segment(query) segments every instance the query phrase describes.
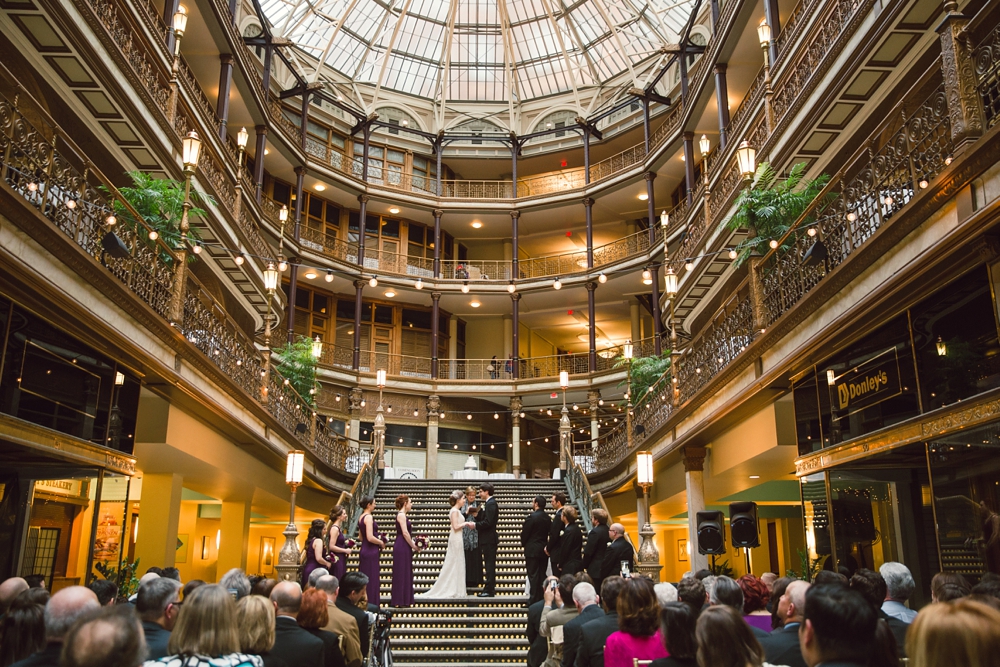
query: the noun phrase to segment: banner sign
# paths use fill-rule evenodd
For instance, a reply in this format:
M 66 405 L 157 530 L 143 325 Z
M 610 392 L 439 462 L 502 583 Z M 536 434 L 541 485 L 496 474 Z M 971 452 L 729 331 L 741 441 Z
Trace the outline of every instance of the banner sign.
M 902 393 L 897 351 L 893 346 L 869 360 L 835 378 L 830 386 L 833 417 L 839 419 L 879 403 Z

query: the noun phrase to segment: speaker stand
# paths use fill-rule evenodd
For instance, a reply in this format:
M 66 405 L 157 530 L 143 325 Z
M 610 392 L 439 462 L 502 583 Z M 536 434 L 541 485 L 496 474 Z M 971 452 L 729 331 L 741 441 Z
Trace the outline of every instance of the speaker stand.
M 751 566 L 751 562 L 750 547 L 744 547 L 745 556 L 746 564 L 746 570 L 747 574 L 752 574 Z
M 712 553 L 711 558 L 711 564 L 712 574 L 714 575 L 716 572 L 716 555 Z

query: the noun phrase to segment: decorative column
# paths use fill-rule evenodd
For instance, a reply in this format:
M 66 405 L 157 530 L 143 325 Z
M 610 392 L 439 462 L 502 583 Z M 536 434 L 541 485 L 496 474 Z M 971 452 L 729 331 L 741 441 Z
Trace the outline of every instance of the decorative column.
M 654 322 L 654 352 L 657 356 L 661 354 L 662 320 L 659 300 L 658 267 L 650 267 L 652 278 L 652 318 Z M 656 174 L 652 172 L 647 172 L 644 176 L 647 186 L 647 210 L 649 225 L 649 243 L 651 247 L 657 244 L 656 231 L 658 227 L 655 223 L 656 219 L 655 210 L 655 196 L 653 184 Z
M 353 347 L 352 368 L 356 373 L 360 368 L 360 352 L 361 330 L 361 319 L 363 292 L 363 288 L 366 282 L 359 279 L 354 282 L 356 290 L 355 315 L 354 320 Z
M 510 294 L 512 301 L 512 331 L 511 335 L 512 341 L 512 379 L 516 380 L 519 379 L 520 362 L 519 351 L 519 302 L 521 295 L 518 291 Z
M 360 421 L 362 408 L 361 403 L 363 399 L 363 390 L 359 387 L 352 387 L 348 393 L 349 415 L 349 447 L 357 453 L 360 448 Z
M 692 203 L 693 199 L 693 193 L 696 187 L 695 179 L 694 162 L 694 152 L 693 147 L 694 133 L 690 131 L 686 131 L 683 135 L 683 153 L 685 160 L 685 173 L 686 199 L 689 207 Z
M 296 176 L 295 202 L 294 215 L 293 238 L 298 242 L 301 238 L 301 230 L 302 210 L 304 199 L 304 179 L 305 167 L 299 166 L 294 169 Z
M 502 315 L 503 335 L 504 344 L 503 355 L 504 358 L 502 363 L 506 361 L 507 358 L 513 358 L 513 328 L 512 315 L 506 315 Z
M 710 0 L 710 12 L 711 24 L 712 32 L 715 33 L 718 28 L 718 24 L 720 13 L 719 0 Z
M 512 198 L 517 199 L 517 172 L 518 142 L 516 135 L 513 131 L 510 132 L 510 138 L 512 169 Z
M 697 544 L 697 513 L 705 510 L 703 471 L 707 450 L 703 447 L 688 446 L 683 449 L 687 501 L 688 509 L 689 536 L 688 541 L 691 547 L 690 566 L 692 572 L 708 568 L 708 556 L 698 553 Z
M 520 397 L 514 396 L 511 397 L 509 406 L 511 411 L 512 429 L 511 443 L 512 447 L 512 469 L 515 479 L 520 479 L 520 413 L 522 409 L 522 401 Z
M 941 66 L 951 126 L 951 133 L 955 148 L 955 154 L 960 154 L 976 139 L 982 135 L 985 127 L 980 102 L 977 98 L 977 84 L 972 51 L 974 47 L 965 31 L 970 19 L 959 11 L 957 1 L 947 0 L 944 4 L 946 16 L 937 29 L 941 43 Z
M 565 472 L 568 468 L 572 456 L 571 452 L 572 446 L 572 429 L 568 409 L 564 403 L 561 412 L 559 427 L 559 442 L 560 446 L 559 459 L 559 466 L 561 470 Z
M 775 39 L 780 33 L 781 29 L 780 24 L 780 20 L 777 0 L 764 0 L 765 21 L 771 27 L 771 37 L 768 48 L 771 62 L 773 64 L 777 57 L 777 49 Z
M 764 332 L 766 325 L 766 308 L 764 298 L 764 293 L 759 268 L 763 260 L 763 257 L 750 257 L 748 264 L 748 270 L 752 312 L 755 332 Z
M 376 411 L 373 427 L 373 438 L 372 442 L 374 450 L 377 454 L 377 469 L 380 477 L 384 478 L 385 458 L 385 430 L 386 426 L 384 413 L 381 396 Z
M 255 197 L 258 205 L 261 201 L 264 176 L 264 160 L 266 148 L 266 143 L 267 127 L 263 125 L 259 125 L 255 127 L 256 135 L 256 150 L 254 158 L 254 181 L 256 186 Z
M 435 380 L 439 377 L 439 359 L 438 355 L 439 345 L 439 331 L 440 309 L 439 303 L 441 296 L 441 292 L 432 292 L 432 335 L 431 378 Z
M 449 365 L 449 379 L 457 379 L 457 355 L 458 333 L 458 317 L 452 316 L 449 320 L 449 347 L 448 351 Z
M 363 194 L 358 196 L 358 200 L 360 205 L 359 216 L 359 235 L 357 249 L 357 262 L 359 271 L 363 273 L 364 269 L 365 240 L 366 234 L 366 226 L 367 204 L 369 200 L 369 196 Z M 437 244 L 435 244 L 435 249 L 437 248 Z
M 219 90 L 217 100 L 217 115 L 220 121 L 220 130 L 219 134 L 220 140 L 225 143 L 227 136 L 227 127 L 230 105 L 230 94 L 232 81 L 233 63 L 233 56 L 230 54 L 220 54 L 221 65 L 220 70 Z
M 599 412 L 601 395 L 599 390 L 589 390 L 587 395 L 591 426 L 590 427 L 590 432 L 592 443 L 592 449 L 596 459 L 598 445 L 600 421 L 599 418 Z
M 595 304 L 595 291 L 598 284 L 594 281 L 588 281 L 585 285 L 587 290 L 588 302 L 588 343 L 589 347 L 588 352 L 588 368 L 591 373 L 596 372 L 597 368 L 596 339 Z
M 298 260 L 293 258 L 289 263 L 289 298 L 286 307 L 287 333 L 286 339 L 289 343 L 294 342 L 295 298 L 297 287 Z
M 727 143 L 728 128 L 730 124 L 730 113 L 728 103 L 728 99 L 727 76 L 726 77 L 727 65 L 724 63 L 717 63 L 714 69 L 715 77 L 716 96 L 718 111 L 718 121 L 720 136 L 720 148 L 724 149 Z
M 637 341 L 641 340 L 640 313 L 640 307 L 636 299 L 632 297 L 629 303 L 631 330 L 631 341 Z
M 511 260 L 512 272 L 511 278 L 516 281 L 520 278 L 519 273 L 519 251 L 518 228 L 519 211 L 510 211 L 512 230 L 512 256 Z
M 441 219 L 444 211 L 438 209 L 433 210 L 434 221 L 433 242 L 434 246 L 433 249 L 434 253 L 433 260 L 433 275 L 435 279 L 439 279 L 441 275 L 440 256 L 441 258 Z
M 650 127 L 649 104 L 648 96 L 642 99 L 643 122 L 644 144 L 645 153 L 648 154 L 650 147 Z M 652 225 L 652 219 L 650 223 Z
M 591 197 L 585 197 L 582 202 L 585 208 L 586 234 L 587 256 L 587 266 L 588 270 L 593 268 L 594 264 L 593 249 L 593 232 L 592 209 L 594 201 Z
M 167 52 L 173 54 L 175 47 L 175 38 L 173 27 L 173 21 L 175 13 L 179 10 L 180 0 L 165 0 L 164 5 L 163 21 L 167 29 L 166 40 Z
M 650 578 L 655 582 L 659 582 L 662 566 L 659 561 L 660 555 L 655 545 L 655 533 L 650 522 L 650 500 L 645 490 L 636 485 L 635 489 L 637 497 L 637 506 L 640 541 L 640 546 L 637 552 L 637 569 L 639 573 Z
M 441 403 L 439 395 L 430 395 L 426 401 L 427 421 L 427 444 L 426 467 L 425 479 L 436 479 L 438 476 L 437 467 L 439 434 L 438 433 Z

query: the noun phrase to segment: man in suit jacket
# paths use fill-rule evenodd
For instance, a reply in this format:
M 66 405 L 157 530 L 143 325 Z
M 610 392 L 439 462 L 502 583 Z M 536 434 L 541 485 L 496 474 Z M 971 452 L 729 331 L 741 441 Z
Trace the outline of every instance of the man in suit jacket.
M 359 632 L 357 622 L 354 618 L 337 607 L 336 603 L 339 593 L 339 581 L 335 576 L 327 575 L 317 579 L 316 588 L 325 592 L 328 599 L 328 612 L 329 620 L 327 626 L 323 629 L 334 633 L 343 638 L 343 650 L 345 661 L 347 667 L 360 667 L 363 659 L 360 648 Z
M 298 583 L 287 581 L 277 584 L 269 597 L 274 604 L 276 612 L 275 631 L 275 642 L 271 650 L 264 656 L 265 666 L 280 665 L 291 667 L 324 667 L 324 645 L 322 640 L 299 626 L 296 619 L 302 602 L 302 592 Z
M 807 667 L 801 652 L 798 634 L 803 618 L 806 595 L 811 584 L 797 580 L 790 583 L 778 601 L 777 615 L 784 625 L 780 628 L 776 629 L 767 636 L 759 640 L 765 651 L 766 661 L 772 664 L 783 665 L 790 667 Z
M 606 616 L 598 603 L 598 597 L 592 584 L 583 582 L 576 585 L 573 590 L 573 601 L 579 613 L 577 617 L 567 622 L 564 627 L 564 636 L 563 655 L 561 667 L 575 667 L 577 653 L 581 647 L 583 627 L 588 622 Z
M 613 633 L 619 630 L 617 608 L 617 600 L 625 581 L 621 576 L 613 575 L 603 580 L 600 596 L 600 601 L 606 615 L 587 622 L 583 625 L 581 634 L 582 640 L 575 659 L 575 667 L 604 667 L 604 648 L 608 637 Z
M 482 597 L 494 597 L 496 585 L 496 559 L 498 544 L 497 527 L 499 515 L 497 501 L 493 498 L 494 488 L 491 483 L 483 483 L 480 488 L 479 496 L 482 503 L 482 508 L 475 518 L 475 527 L 479 536 L 479 542 L 483 555 L 485 570 L 485 581 L 483 589 L 477 596 Z
M 813 585 L 807 590 L 803 622 L 799 632 L 800 647 L 807 667 L 862 667 L 867 664 L 874 647 L 878 618 L 873 608 L 860 593 L 840 585 Z
M 157 577 L 141 585 L 137 593 L 136 608 L 140 618 L 147 646 L 149 660 L 155 660 L 168 655 L 168 641 L 181 606 L 180 592 L 181 586 L 180 582 L 164 577 Z
M 610 526 L 609 535 L 611 542 L 606 551 L 600 572 L 602 581 L 610 576 L 621 574 L 621 561 L 627 561 L 629 571 L 631 572 L 635 570 L 634 549 L 625 537 L 625 530 L 622 524 L 616 523 Z
M 100 611 L 101 607 L 96 594 L 88 588 L 81 586 L 70 586 L 53 594 L 45 606 L 45 646 L 39 651 L 18 662 L 12 664 L 18 667 L 58 667 L 60 663 L 60 654 L 63 648 L 63 642 L 74 623 Z
M 601 572 L 605 554 L 609 543 L 608 513 L 602 509 L 594 509 L 591 514 L 591 519 L 593 527 L 588 534 L 583 555 L 583 565 L 593 581 L 595 590 L 599 591 L 601 584 Z
M 526 562 L 529 585 L 529 606 L 543 598 L 542 591 L 543 581 L 545 577 L 546 563 L 545 547 L 547 542 L 550 526 L 550 520 L 544 509 L 546 505 L 546 500 L 544 496 L 540 495 L 535 498 L 532 511 L 525 520 L 520 536 Z
M 553 574 L 557 576 L 561 575 L 556 559 L 564 525 L 562 518 L 562 508 L 568 500 L 566 493 L 558 492 L 553 495 L 551 500 L 556 512 L 552 519 L 547 544 L 545 549 L 545 553 L 550 559 Z
M 346 573 L 340 584 L 338 596 L 335 602 L 337 608 L 352 617 L 356 622 L 359 634 L 360 646 L 361 653 L 364 658 L 368 657 L 370 638 L 368 617 L 365 611 L 357 606 L 361 599 L 365 597 L 369 578 L 362 573 L 352 571 Z

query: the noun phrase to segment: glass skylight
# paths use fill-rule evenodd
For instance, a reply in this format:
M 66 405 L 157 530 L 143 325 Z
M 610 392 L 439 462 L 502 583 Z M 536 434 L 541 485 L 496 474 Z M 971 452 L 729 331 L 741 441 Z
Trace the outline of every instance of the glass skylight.
M 597 87 L 620 78 L 626 87 L 644 84 L 647 72 L 656 65 L 659 49 L 678 40 L 695 0 L 363 0 L 261 0 L 262 9 L 275 35 L 290 38 L 304 53 L 338 71 L 346 80 L 436 100 L 514 102 Z

